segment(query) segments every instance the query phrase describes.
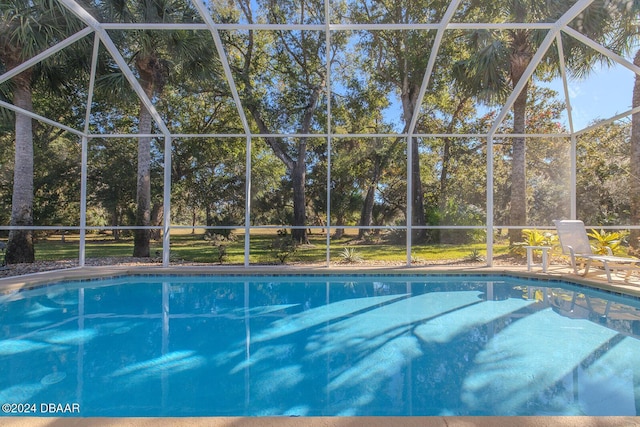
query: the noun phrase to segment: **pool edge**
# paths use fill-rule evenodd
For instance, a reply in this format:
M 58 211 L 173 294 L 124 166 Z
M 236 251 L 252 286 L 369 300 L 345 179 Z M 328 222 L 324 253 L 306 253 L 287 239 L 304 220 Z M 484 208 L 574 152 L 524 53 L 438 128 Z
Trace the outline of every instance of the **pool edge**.
M 383 267 L 359 266 L 313 267 L 289 266 L 217 266 L 213 267 L 193 266 L 114 266 L 82 267 L 42 272 L 28 275 L 0 278 L 0 294 L 35 288 L 51 283 L 69 280 L 94 279 L 131 275 L 238 275 L 285 274 L 292 275 L 301 274 L 305 275 L 386 274 L 390 275 L 455 274 L 485 275 L 500 274 L 524 278 L 533 278 L 541 280 L 561 280 L 573 284 L 591 287 L 615 294 L 622 294 L 640 298 L 640 283 L 615 280 L 612 284 L 593 274 L 587 277 L 577 275 L 565 267 L 550 268 L 546 273 L 539 271 L 528 271 L 525 267 L 511 266 L 489 267 L 449 266 L 445 265 L 412 267 L 402 266 Z
M 172 427 L 296 427 L 302 426 L 307 427 L 446 427 L 579 427 L 589 426 L 596 427 L 640 426 L 640 417 L 597 417 L 575 416 L 534 416 L 530 417 L 231 417 L 191 418 L 66 418 L 16 417 L 1 418 L 3 426 L 10 427 Z

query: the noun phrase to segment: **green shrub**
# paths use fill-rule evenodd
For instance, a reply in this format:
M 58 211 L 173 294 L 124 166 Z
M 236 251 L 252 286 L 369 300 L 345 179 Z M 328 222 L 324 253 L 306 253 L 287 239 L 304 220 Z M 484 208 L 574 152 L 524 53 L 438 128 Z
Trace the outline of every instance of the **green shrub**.
M 287 234 L 282 234 L 278 233 L 278 237 L 273 240 L 270 250 L 274 257 L 282 264 L 286 263 L 287 259 L 297 251 L 297 245 L 293 238 Z
M 484 256 L 481 254 L 479 250 L 474 248 L 471 253 L 464 258 L 465 261 L 470 262 L 481 262 L 485 260 Z
M 356 248 L 343 248 L 342 252 L 340 254 L 341 259 L 342 257 L 342 262 L 349 263 L 357 263 L 362 262 L 362 258 L 357 252 Z
M 591 245 L 594 253 L 608 255 L 610 249 L 612 253 L 620 250 L 622 245 L 629 233 L 626 231 L 614 232 L 610 232 L 603 230 L 598 231 L 593 228 L 587 235 L 592 238 L 592 242 L 595 241 L 595 245 Z
M 522 235 L 524 241 L 518 242 L 510 246 L 510 253 L 514 255 L 523 256 L 525 255 L 525 246 L 546 246 L 553 247 L 557 245 L 558 239 L 557 235 L 551 232 L 545 231 L 541 231 L 534 229 L 524 229 Z

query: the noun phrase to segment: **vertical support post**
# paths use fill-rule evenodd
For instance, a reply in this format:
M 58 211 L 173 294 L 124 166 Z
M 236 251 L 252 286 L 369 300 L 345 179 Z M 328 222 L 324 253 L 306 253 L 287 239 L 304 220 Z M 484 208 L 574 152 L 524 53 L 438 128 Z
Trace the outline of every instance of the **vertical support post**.
M 407 158 L 407 195 L 406 218 L 406 262 L 407 266 L 411 266 L 412 246 L 412 230 L 413 200 L 412 196 L 413 190 L 413 169 L 412 164 L 413 160 L 412 143 L 412 136 L 411 133 L 407 136 L 406 142 Z
M 80 206 L 80 231 L 79 254 L 79 266 L 84 268 L 86 259 L 86 218 L 87 204 L 88 144 L 89 125 L 91 114 L 91 109 L 94 90 L 100 41 L 97 32 L 94 36 L 91 70 L 88 92 L 87 104 L 85 113 L 84 132 L 81 142 L 81 183 Z
M 248 267 L 250 263 L 250 232 L 251 210 L 251 173 L 252 163 L 251 159 L 252 155 L 252 140 L 250 135 L 247 135 L 246 140 L 246 148 L 245 193 L 245 219 L 244 242 L 244 266 Z
M 163 242 L 162 261 L 163 267 L 168 267 L 170 263 L 170 234 L 171 212 L 171 178 L 172 160 L 171 156 L 172 146 L 172 139 L 170 135 L 165 135 L 164 154 L 164 180 L 163 211 Z
M 330 267 L 331 257 L 330 249 L 331 239 L 331 174 L 331 170 L 332 160 L 331 162 L 332 138 L 330 133 L 327 138 L 327 183 L 326 181 L 327 189 L 326 204 L 327 208 L 326 213 L 327 217 L 326 224 L 326 267 Z
M 326 58 L 326 77 L 327 109 L 327 173 L 326 190 L 327 188 L 326 204 L 327 208 L 326 213 L 327 217 L 326 224 L 326 267 L 330 267 L 330 253 L 331 221 L 331 171 L 332 159 L 331 155 L 332 151 L 331 104 L 331 37 L 330 28 L 331 14 L 330 1 L 325 1 L 325 23 L 326 27 L 325 32 L 326 48 L 325 52 Z
M 88 151 L 88 139 L 86 135 L 81 138 L 81 176 L 80 199 L 80 230 L 79 253 L 79 266 L 84 268 L 86 259 L 86 225 L 87 197 Z
M 576 196 L 577 188 L 577 144 L 576 135 L 572 130 L 571 134 L 570 163 L 570 219 L 577 220 L 577 194 Z
M 558 51 L 560 69 L 563 86 L 566 107 L 571 137 L 570 160 L 570 219 L 576 219 L 577 213 L 577 198 L 576 194 L 577 170 L 577 161 L 576 157 L 577 153 L 577 146 L 575 130 L 573 120 L 573 116 L 571 98 L 569 94 L 568 81 L 566 73 L 566 67 L 564 59 L 564 55 L 561 33 L 556 34 L 556 44 Z
M 486 162 L 487 166 L 487 173 L 486 216 L 486 242 L 487 246 L 486 257 L 487 267 L 493 267 L 493 241 L 494 219 L 494 157 L 493 136 L 489 135 L 487 139 L 487 158 Z

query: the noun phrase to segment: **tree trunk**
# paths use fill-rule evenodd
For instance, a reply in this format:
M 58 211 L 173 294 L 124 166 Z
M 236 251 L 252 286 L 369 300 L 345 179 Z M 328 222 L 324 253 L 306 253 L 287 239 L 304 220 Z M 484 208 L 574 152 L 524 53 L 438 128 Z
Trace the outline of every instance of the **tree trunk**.
M 444 215 L 446 209 L 447 201 L 447 189 L 449 170 L 449 166 L 451 158 L 451 138 L 446 137 L 448 138 L 444 138 L 443 152 L 441 172 L 440 176 L 439 185 L 439 206 L 440 214 Z
M 138 142 L 137 195 L 136 222 L 136 226 L 149 226 L 151 222 L 151 191 L 150 178 L 151 156 L 150 152 L 151 146 L 151 138 L 147 137 L 139 137 Z M 134 235 L 134 246 L 133 257 L 150 257 L 150 230 L 146 229 L 136 229 Z M 150 134 L 152 125 L 152 118 L 145 106 L 141 104 L 139 123 L 139 134 Z
M 162 202 L 155 202 L 151 210 L 151 224 L 155 226 L 162 226 L 163 220 L 164 211 L 164 207 Z M 150 237 L 156 241 L 160 240 L 161 236 L 161 230 L 156 229 L 154 230 L 150 230 Z
M 407 225 L 420 226 L 426 226 L 426 221 L 424 207 L 424 197 L 422 189 L 420 160 L 419 153 L 419 144 L 417 138 L 412 138 L 408 145 L 407 150 L 412 150 L 412 176 L 406 179 L 411 179 L 412 187 L 411 200 L 407 202 L 412 204 L 412 218 L 407 218 Z M 401 98 L 405 125 L 404 132 L 408 131 L 416 106 L 417 98 L 419 94 L 419 87 L 411 84 L 408 79 L 408 72 L 404 78 Z M 412 242 L 415 244 L 423 242 L 426 236 L 426 229 L 413 230 L 412 237 Z
M 294 217 L 293 226 L 300 226 L 304 228 L 295 228 L 292 232 L 292 236 L 296 243 L 303 244 L 308 243 L 307 231 L 305 227 L 306 225 L 306 204 L 305 200 L 306 163 L 300 160 L 301 156 L 304 160 L 304 156 L 300 152 L 307 150 L 300 146 L 298 159 L 295 163 L 291 172 L 293 188 L 293 201 Z
M 114 228 L 112 230 L 112 234 L 115 241 L 119 241 L 120 239 L 120 231 L 117 227 L 119 226 L 119 209 L 117 205 L 118 204 L 114 204 L 113 209 L 111 213 L 111 224 Z
M 630 162 L 630 178 L 629 189 L 631 197 L 630 216 L 631 224 L 636 225 L 640 224 L 640 113 L 634 113 L 632 117 L 631 145 Z M 640 107 L 640 77 L 636 74 L 632 100 L 632 108 Z M 631 230 L 630 239 L 630 246 L 636 250 L 640 249 L 640 230 Z M 634 58 L 634 64 L 640 67 L 640 50 L 638 50 Z
M 374 156 L 373 174 L 371 181 L 368 187 L 361 212 L 359 225 L 362 227 L 369 226 L 373 223 L 373 210 L 375 203 L 375 192 L 382 173 L 383 165 L 384 160 L 378 155 Z M 357 237 L 361 239 L 371 232 L 371 230 L 363 229 L 360 229 Z
M 527 220 L 526 187 L 526 172 L 525 168 L 526 162 L 526 146 L 524 137 L 513 137 L 512 142 L 512 163 L 510 209 L 510 216 L 509 225 L 514 226 L 526 226 Z M 511 74 L 512 84 L 515 89 L 531 59 L 525 32 L 516 32 L 514 40 L 514 47 L 511 56 Z M 525 134 L 528 81 L 514 103 L 513 108 L 514 121 L 513 134 Z M 522 241 L 522 231 L 518 229 L 509 229 L 509 239 L 511 244 Z
M 336 220 L 336 224 L 333 226 L 336 227 L 336 228 L 332 238 L 335 239 L 339 239 L 343 237 L 345 232 L 345 230 L 343 227 L 345 223 L 344 219 L 342 215 L 339 215 Z
M 151 226 L 151 185 L 150 181 L 151 161 L 151 137 L 138 137 L 138 153 L 136 226 Z M 156 53 L 151 53 L 146 55 L 138 55 L 135 60 L 135 64 L 140 76 L 140 83 L 148 99 L 153 99 L 154 94 L 160 95 L 166 82 L 169 73 L 168 62 L 158 57 Z M 150 229 L 135 230 L 133 257 L 150 257 Z M 139 135 L 150 134 L 152 130 L 152 115 L 141 101 L 139 117 Z
M 205 208 L 205 222 L 206 226 L 211 226 L 213 225 L 213 221 L 211 213 L 211 206 L 207 203 L 206 207 Z
M 15 152 L 14 175 L 12 201 L 11 226 L 33 226 L 33 200 L 34 196 L 33 171 L 33 139 L 32 118 L 16 112 L 15 131 Z M 35 259 L 35 253 L 33 243 L 33 230 L 10 230 L 6 252 L 6 262 L 10 264 L 19 263 L 32 263 Z M 14 102 L 16 106 L 28 111 L 33 111 L 31 88 L 31 74 L 28 70 L 15 77 Z
M 424 203 L 424 195 L 422 187 L 420 168 L 419 143 L 417 138 L 412 138 L 410 146 L 413 152 L 412 157 L 412 183 L 413 187 L 412 198 L 413 207 L 412 212 L 413 216 L 412 221 L 412 226 L 426 226 L 426 221 Z M 418 229 L 413 231 L 412 243 L 416 244 L 424 242 L 427 234 L 425 229 Z
M 376 186 L 373 182 L 368 188 L 366 196 L 364 200 L 363 207 L 361 211 L 360 222 L 360 226 L 370 226 L 373 221 L 373 210 L 375 198 L 375 192 Z M 358 238 L 361 239 L 370 233 L 372 231 L 369 229 L 365 229 L 361 228 L 358 234 Z
M 527 209 L 526 202 L 526 153 L 525 138 L 521 137 L 512 138 L 512 161 L 511 184 L 510 207 L 510 226 L 525 226 Z M 526 91 L 523 91 L 514 104 L 514 133 L 524 133 L 524 127 L 526 103 Z M 514 243 L 522 240 L 522 231 L 518 229 L 509 229 L 509 235 L 510 243 Z

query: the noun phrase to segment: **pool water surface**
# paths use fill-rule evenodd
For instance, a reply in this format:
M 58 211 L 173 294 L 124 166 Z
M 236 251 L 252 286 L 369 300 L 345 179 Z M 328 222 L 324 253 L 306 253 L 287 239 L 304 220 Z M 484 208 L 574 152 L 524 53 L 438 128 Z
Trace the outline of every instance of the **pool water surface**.
M 157 276 L 124 277 L 58 284 L 0 296 L 0 417 L 13 415 L 105 417 L 264 416 L 362 416 L 474 415 L 637 415 L 640 402 L 640 301 L 555 281 L 530 280 L 504 276 L 399 276 L 395 275 L 311 276 Z

